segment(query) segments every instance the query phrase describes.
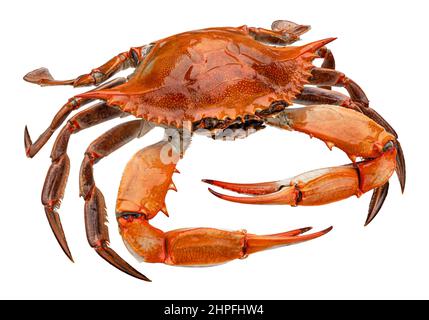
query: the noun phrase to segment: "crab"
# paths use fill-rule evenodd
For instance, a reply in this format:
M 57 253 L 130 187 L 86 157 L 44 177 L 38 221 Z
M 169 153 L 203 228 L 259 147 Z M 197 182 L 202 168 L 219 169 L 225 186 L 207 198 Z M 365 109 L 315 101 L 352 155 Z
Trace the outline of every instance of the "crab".
M 387 195 L 391 175 L 396 171 L 403 193 L 406 175 L 403 152 L 394 129 L 373 109 L 361 87 L 343 73 L 336 70 L 334 56 L 326 46 L 336 38 L 328 38 L 299 46 L 293 45 L 311 27 L 284 20 L 274 21 L 270 30 L 245 26 L 210 28 L 177 34 L 119 54 L 100 67 L 72 80 L 55 80 L 46 67 L 35 70 L 23 77 L 26 81 L 44 86 L 62 85 L 83 86 L 96 86 L 95 89 L 75 95 L 60 109 L 45 132 L 33 144 L 26 126 L 25 131 L 25 147 L 27 156 L 32 157 L 37 153 L 72 112 L 90 103 L 95 102 L 69 119 L 56 138 L 51 155 L 52 163 L 48 171 L 42 193 L 42 201 L 48 221 L 57 240 L 66 255 L 73 261 L 60 220 L 58 209 L 65 190 L 70 164 L 67 147 L 72 134 L 112 119 L 132 115 L 135 119 L 118 125 L 100 136 L 86 150 L 80 170 L 80 194 L 85 200 L 85 223 L 88 242 L 102 258 L 120 270 L 139 279 L 151 281 L 118 255 L 110 246 L 105 203 L 102 193 L 95 183 L 93 169 L 95 164 L 133 139 L 141 137 L 155 127 L 165 128 L 165 136 L 161 141 L 137 152 L 125 167 L 117 196 L 116 215 L 120 233 L 127 248 L 142 261 L 187 266 L 216 265 L 273 247 L 295 244 L 320 237 L 330 231 L 332 227 L 308 234 L 310 227 L 269 235 L 258 235 L 240 231 L 225 231 L 212 228 L 188 228 L 165 232 L 152 226 L 149 221 L 161 211 L 168 216 L 165 201 L 167 191 L 176 189 L 172 179 L 177 163 L 184 155 L 194 134 L 203 134 L 213 138 L 243 138 L 268 126 L 305 133 L 325 142 L 331 150 L 335 145 L 349 156 L 351 163 L 312 171 L 288 179 L 262 183 L 235 183 L 204 179 L 205 183 L 243 195 L 231 196 L 209 189 L 212 194 L 224 200 L 249 204 L 287 204 L 293 206 L 312 206 L 328 204 L 373 190 L 366 223 L 370 223 L 379 211 Z M 116 73 L 130 67 L 136 70 L 129 76 L 106 81 Z M 349 95 L 334 91 L 332 87 L 345 88 Z M 314 59 L 322 59 L 321 68 L 313 64 Z

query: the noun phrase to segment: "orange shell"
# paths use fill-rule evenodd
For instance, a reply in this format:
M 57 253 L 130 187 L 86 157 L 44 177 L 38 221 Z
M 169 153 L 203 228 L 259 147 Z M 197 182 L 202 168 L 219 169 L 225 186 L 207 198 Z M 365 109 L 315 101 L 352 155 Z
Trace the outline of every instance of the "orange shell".
M 126 83 L 111 89 L 97 90 L 79 95 L 80 97 L 106 100 L 109 105 L 116 106 L 138 117 L 157 123 L 181 127 L 184 121 L 194 122 L 206 117 L 222 119 L 226 117 L 233 119 L 239 116 L 254 114 L 256 110 L 268 108 L 273 101 L 282 100 L 290 103 L 307 82 L 317 50 L 334 39 L 322 40 L 299 47 L 294 46 L 280 47 L 270 46 L 254 40 L 248 33 L 248 28 L 244 26 L 239 28 L 212 28 L 188 32 L 176 35 L 157 41 L 146 58 L 141 63 L 130 80 Z

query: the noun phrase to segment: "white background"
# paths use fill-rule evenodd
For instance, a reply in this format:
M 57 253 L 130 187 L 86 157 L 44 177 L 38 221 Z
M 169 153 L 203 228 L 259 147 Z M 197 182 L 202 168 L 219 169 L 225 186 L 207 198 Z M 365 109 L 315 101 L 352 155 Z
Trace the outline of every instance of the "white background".
M 46 1 L 2 2 L 0 25 L 1 31 L 1 156 L 0 298 L 129 298 L 148 299 L 229 298 L 252 299 L 348 298 L 429 298 L 429 283 L 427 161 L 429 108 L 427 99 L 428 9 L 426 1 L 222 1 L 75 1 L 70 2 Z M 109 212 L 112 248 L 154 281 L 146 283 L 123 274 L 100 259 L 87 244 L 83 220 L 83 200 L 78 197 L 78 171 L 85 147 L 101 133 L 123 120 L 119 120 L 90 129 L 72 137 L 69 150 L 72 165 L 69 182 L 60 212 L 68 241 L 76 262 L 72 264 L 64 255 L 53 237 L 40 202 L 40 195 L 45 175 L 50 163 L 49 155 L 53 140 L 31 161 L 24 156 L 23 129 L 27 123 L 34 140 L 44 130 L 59 107 L 71 96 L 84 90 L 65 87 L 43 88 L 23 82 L 22 75 L 40 66 L 48 66 L 56 79 L 69 78 L 85 73 L 120 52 L 178 32 L 212 26 L 238 26 L 243 24 L 269 28 L 272 20 L 287 19 L 313 26 L 312 31 L 304 35 L 302 43 L 333 36 L 339 37 L 330 47 L 335 53 L 338 68 L 362 85 L 373 105 L 397 130 L 406 155 L 408 174 L 406 193 L 402 196 L 396 176 L 392 177 L 390 193 L 381 212 L 368 228 L 363 227 L 371 194 L 320 207 L 252 206 L 223 202 L 209 194 L 200 178 L 212 178 L 230 181 L 263 181 L 287 177 L 316 168 L 350 162 L 338 148 L 330 152 L 323 143 L 304 135 L 269 128 L 244 140 L 229 142 L 213 141 L 203 137 L 196 137 L 185 158 L 178 165 L 181 174 L 174 177 L 180 192 L 167 194 L 167 202 L 171 217 L 157 216 L 152 224 L 165 230 L 182 227 L 208 226 L 229 229 L 244 229 L 256 233 L 274 233 L 299 227 L 314 226 L 317 230 L 333 225 L 335 229 L 324 237 L 302 244 L 256 254 L 245 260 L 238 260 L 214 268 L 184 268 L 153 264 L 138 264 L 126 250 L 117 232 L 113 209 L 122 169 L 131 155 L 141 148 L 159 140 L 163 132 L 159 129 L 119 150 L 98 164 L 95 170 L 97 183 L 106 196 Z

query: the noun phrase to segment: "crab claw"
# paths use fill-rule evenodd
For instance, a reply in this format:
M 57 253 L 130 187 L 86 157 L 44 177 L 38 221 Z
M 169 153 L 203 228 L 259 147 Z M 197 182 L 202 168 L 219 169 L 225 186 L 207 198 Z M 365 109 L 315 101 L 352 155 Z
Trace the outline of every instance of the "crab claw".
M 206 179 L 202 179 L 202 182 L 235 192 L 243 194 L 254 195 L 260 195 L 269 194 L 278 191 L 282 186 L 282 182 L 280 181 L 260 183 L 240 184 L 236 183 L 232 183 L 215 180 Z M 213 190 L 209 189 L 213 194 Z
M 296 200 L 299 195 L 299 191 L 296 190 L 295 187 L 285 187 L 273 193 L 261 194 L 250 197 L 245 197 L 233 196 L 220 193 L 215 191 L 210 188 L 208 190 L 214 195 L 221 199 L 233 202 L 248 204 L 289 204 L 295 206 L 297 201 Z
M 247 234 L 246 245 L 246 255 L 265 250 L 275 247 L 296 244 L 323 236 L 332 230 L 334 228 L 331 226 L 327 228 L 318 232 L 303 235 L 299 235 L 311 229 L 310 227 L 294 230 L 288 232 L 270 235 L 261 235 Z
M 373 109 L 368 107 L 364 107 L 360 109 L 363 113 L 376 122 L 382 126 L 390 133 L 396 138 L 395 147 L 397 151 L 396 162 L 396 168 L 395 170 L 399 180 L 401 188 L 402 194 L 405 190 L 406 176 L 406 167 L 404 155 L 400 142 L 397 140 L 398 136 L 396 132 L 390 124 L 379 114 Z
M 228 195 L 217 192 L 210 188 L 208 190 L 214 195 L 224 200 L 241 203 L 250 204 L 289 204 L 296 205 L 296 201 L 294 200 L 299 194 L 295 188 L 296 187 L 287 187 L 285 186 L 291 183 L 288 180 L 259 183 L 252 183 L 246 184 L 232 183 L 215 180 L 203 179 L 202 181 L 211 185 L 242 194 L 251 195 L 253 197 L 241 197 Z
M 388 181 L 397 166 L 395 159 L 397 155 L 396 149 L 391 142 L 382 155 L 378 158 L 348 165 L 315 170 L 297 176 L 293 178 L 274 182 L 243 184 L 230 183 L 214 180 L 202 180 L 209 184 L 242 194 L 246 194 L 249 196 L 233 196 L 220 193 L 209 188 L 210 192 L 221 199 L 234 202 L 249 204 L 288 204 L 292 206 L 302 205 L 306 206 L 321 205 L 345 199 L 354 195 L 359 196 L 367 191 L 375 190 L 369 207 L 368 216 L 365 225 L 369 224 L 381 209 L 388 192 Z
M 293 178 L 274 182 L 270 182 L 249 184 L 238 184 L 209 180 L 204 181 L 210 184 L 243 194 L 247 194 L 252 196 L 234 196 L 222 194 L 209 188 L 211 193 L 220 198 L 229 201 L 250 204 L 288 204 L 292 206 L 303 205 L 321 205 L 344 199 L 357 194 L 361 193 L 359 187 L 359 176 L 357 170 L 350 164 L 345 166 L 328 168 L 311 171 L 297 176 Z

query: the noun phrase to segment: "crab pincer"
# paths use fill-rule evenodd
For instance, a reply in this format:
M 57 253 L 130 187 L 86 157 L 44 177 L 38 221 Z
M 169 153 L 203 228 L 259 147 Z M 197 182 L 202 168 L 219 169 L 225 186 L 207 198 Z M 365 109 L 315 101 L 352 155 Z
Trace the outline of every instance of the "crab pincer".
M 249 196 L 234 196 L 219 193 L 209 188 L 210 193 L 224 200 L 248 204 L 288 204 L 292 206 L 308 206 L 321 205 L 345 199 L 353 195 L 360 196 L 367 191 L 374 190 L 365 225 L 369 224 L 374 218 L 380 209 L 387 195 L 389 179 L 397 167 L 397 150 L 395 146 L 396 138 L 375 122 L 362 114 L 353 110 L 325 105 L 300 108 L 287 109 L 270 121 L 272 125 L 309 134 L 325 142 L 329 148 L 336 146 L 345 152 L 353 160 L 352 164 L 315 170 L 302 174 L 290 179 L 270 182 L 243 184 L 204 179 L 203 182 L 228 190 Z M 357 157 L 363 158 L 363 161 L 356 162 Z

